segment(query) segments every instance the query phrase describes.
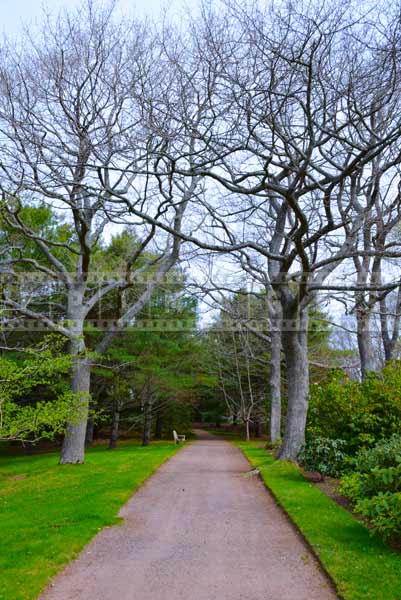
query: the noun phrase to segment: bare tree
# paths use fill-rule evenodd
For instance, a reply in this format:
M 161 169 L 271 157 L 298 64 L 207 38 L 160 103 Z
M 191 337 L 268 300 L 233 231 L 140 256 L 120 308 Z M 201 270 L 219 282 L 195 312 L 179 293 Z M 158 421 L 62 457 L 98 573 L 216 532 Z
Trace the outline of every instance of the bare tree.
M 246 440 L 250 440 L 250 433 L 251 423 L 259 423 L 263 416 L 265 404 L 265 396 L 263 388 L 261 390 L 254 372 L 255 358 L 252 354 L 249 339 L 250 333 L 246 330 L 240 328 L 229 332 L 225 331 L 222 338 L 218 333 L 214 336 L 214 357 L 216 361 L 219 386 L 223 394 L 229 412 L 232 417 L 240 418 L 245 425 Z M 227 335 L 229 335 L 230 345 L 227 344 Z
M 385 315 L 385 294 L 396 288 L 400 281 L 384 281 L 385 264 L 400 253 L 389 236 L 399 220 L 398 176 L 400 127 L 399 9 L 391 3 L 380 26 L 359 13 L 352 4 L 331 3 L 251 7 L 228 2 L 225 11 L 216 14 L 212 8 L 203 9 L 200 19 L 192 19 L 181 38 L 171 27 L 149 38 L 145 25 L 134 24 L 131 29 L 114 24 L 111 8 L 100 11 L 89 2 L 83 13 L 47 23 L 41 41 L 30 41 L 29 54 L 5 46 L 2 56 L 0 105 L 2 213 L 7 224 L 35 243 L 43 259 L 29 259 L 29 264 L 58 282 L 66 291 L 66 318 L 62 323 L 30 308 L 27 293 L 22 301 L 8 295 L 3 301 L 7 308 L 38 321 L 67 336 L 75 361 L 73 388 L 82 400 L 80 410 L 86 410 L 91 361 L 84 344 L 84 322 L 91 310 L 109 293 L 129 287 L 139 274 L 151 270 L 154 277 L 140 297 L 113 323 L 97 346 L 98 354 L 105 351 L 119 331 L 136 317 L 166 273 L 178 259 L 181 246 L 227 255 L 260 285 L 266 295 L 272 362 L 270 387 L 275 399 L 271 435 L 276 438 L 280 420 L 280 356 L 284 356 L 288 381 L 287 416 L 280 458 L 295 459 L 304 440 L 309 394 L 308 309 L 321 293 L 355 294 L 360 348 L 364 372 L 374 367 L 366 331 L 374 308 L 381 302 Z M 89 280 L 93 254 L 107 224 L 130 224 L 138 231 L 138 245 L 123 276 L 106 281 L 95 291 Z M 74 226 L 73 240 L 58 242 L 43 238 L 23 220 L 21 205 L 40 196 L 69 217 Z M 62 454 L 62 462 L 81 462 L 86 417 L 69 425 Z M 1 268 L 12 278 L 14 265 L 27 260 L 10 252 Z M 390 338 L 382 323 L 383 336 L 390 352 Z M 397 173 L 393 184 L 386 181 L 392 169 Z M 397 336 L 399 322 L 395 318 L 393 336 Z M 388 193 L 384 205 L 382 192 L 387 185 Z
M 362 378 L 370 372 L 380 370 L 381 364 L 379 353 L 380 340 L 375 338 L 373 321 L 376 312 L 380 311 L 383 341 L 388 358 L 397 336 L 397 318 L 394 322 L 394 330 L 390 341 L 386 313 L 386 297 L 391 291 L 391 285 L 386 289 L 385 275 L 395 281 L 401 277 L 392 264 L 394 257 L 400 256 L 401 249 L 398 241 L 394 235 L 394 230 L 399 224 L 401 215 L 400 176 L 399 165 L 401 157 L 399 144 L 392 144 L 389 148 L 351 176 L 348 190 L 353 216 L 349 220 L 344 213 L 344 227 L 349 235 L 356 220 L 362 224 L 356 236 L 355 247 L 358 251 L 352 256 L 356 277 L 357 288 L 355 292 L 355 303 L 353 309 L 356 319 L 356 331 Z M 380 113 L 371 120 L 372 135 L 379 135 L 381 129 L 386 128 L 387 124 L 383 122 L 383 117 Z M 392 120 L 394 115 L 386 113 L 386 118 Z
M 7 44 L 2 50 L 0 74 L 0 121 L 2 216 L 7 226 L 36 244 L 38 259 L 27 259 L 9 249 L 2 262 L 2 270 L 11 277 L 16 276 L 16 265 L 34 269 L 65 290 L 65 317 L 61 320 L 31 307 L 29 293 L 17 299 L 11 295 L 3 297 L 3 306 L 21 316 L 35 320 L 66 337 L 74 362 L 71 386 L 77 397 L 77 419 L 68 424 L 61 455 L 61 463 L 78 463 L 84 461 L 84 445 L 92 359 L 85 345 L 85 324 L 91 312 L 108 295 L 131 286 L 142 273 L 152 273 L 139 297 L 115 320 L 106 324 L 106 330 L 96 349 L 96 353 L 103 353 L 120 330 L 133 321 L 179 256 L 180 240 L 175 234 L 167 234 L 158 239 L 156 228 L 141 218 L 132 223 L 138 242 L 122 274 L 108 274 L 98 282 L 93 279 L 94 257 L 106 226 L 124 223 L 125 205 L 110 200 L 112 190 L 127 190 L 143 204 L 151 197 L 146 210 L 157 217 L 163 210 L 163 197 L 157 202 L 150 180 L 144 181 L 132 174 L 141 162 L 146 162 L 149 154 L 160 156 L 165 148 L 165 139 L 152 124 L 152 87 L 157 76 L 157 52 L 144 24 L 117 23 L 113 15 L 113 4 L 101 8 L 90 1 L 81 9 L 44 22 L 42 31 L 24 39 L 23 50 Z M 23 219 L 23 205 L 43 201 L 74 227 L 72 239 L 55 241 L 43 237 Z M 179 232 L 186 205 L 176 199 L 166 219 L 174 232 Z M 129 175 L 120 165 L 131 166 Z M 160 107 L 163 99 L 155 98 Z M 163 119 L 157 125 L 163 129 Z
M 382 32 L 366 21 L 353 18 L 352 10 L 334 10 L 332 4 L 316 7 L 309 5 L 296 11 L 291 5 L 275 10 L 229 6 L 223 17 L 206 11 L 201 24 L 195 22 L 192 32 L 199 70 L 208 75 L 209 93 L 206 109 L 197 120 L 182 119 L 191 135 L 196 131 L 196 142 L 191 153 L 189 170 L 187 155 L 175 161 L 175 171 L 190 176 L 196 175 L 205 179 L 208 195 L 197 200 L 204 210 L 202 221 L 203 238 L 187 234 L 184 238 L 202 248 L 236 255 L 242 264 L 251 264 L 253 269 L 264 269 L 282 312 L 281 344 L 286 363 L 288 380 L 288 404 L 285 433 L 280 457 L 295 459 L 304 440 L 309 388 L 307 345 L 308 307 L 319 290 L 360 289 L 360 283 L 336 285 L 326 281 L 344 261 L 360 253 L 357 237 L 365 219 L 352 212 L 348 194 L 354 176 L 400 139 L 400 121 L 398 117 L 399 83 L 397 22 Z M 383 127 L 372 132 L 372 124 L 379 115 L 385 115 Z M 260 266 L 264 260 L 277 265 L 276 271 Z M 282 224 L 276 245 L 272 244 L 279 220 Z

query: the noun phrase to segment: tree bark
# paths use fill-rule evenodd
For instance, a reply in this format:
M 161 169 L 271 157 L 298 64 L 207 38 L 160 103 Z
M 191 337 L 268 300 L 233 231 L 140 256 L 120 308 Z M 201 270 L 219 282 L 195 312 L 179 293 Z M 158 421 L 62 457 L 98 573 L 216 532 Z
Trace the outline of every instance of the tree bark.
M 308 360 L 307 333 L 308 321 L 307 308 L 303 308 L 293 319 L 286 320 L 282 333 L 282 346 L 286 365 L 288 386 L 287 410 L 284 437 L 279 453 L 279 458 L 286 460 L 296 460 L 300 450 L 305 440 L 305 432 L 309 395 L 309 367 Z
M 246 419 L 245 422 L 246 440 L 247 441 L 251 440 L 250 439 L 250 423 L 249 419 Z
M 387 307 L 387 300 L 385 297 L 380 300 L 380 312 L 381 332 L 385 361 L 387 362 L 392 360 L 395 356 L 396 345 L 399 337 L 401 317 L 400 311 L 401 309 L 401 287 L 398 287 L 397 297 L 393 311 L 394 314 L 391 333 L 389 332 L 388 313 L 390 312 Z
M 276 442 L 281 436 L 281 331 L 275 328 L 272 328 L 271 335 L 271 353 L 270 376 L 270 397 L 271 401 L 270 410 L 270 418 L 269 437 L 271 442 Z
M 69 351 L 72 357 L 71 391 L 75 394 L 74 409 L 74 415 L 67 425 L 60 457 L 60 464 L 77 464 L 84 463 L 85 455 L 85 441 L 87 425 L 90 394 L 90 386 L 91 364 L 85 354 L 83 301 L 85 286 L 81 284 L 70 290 L 68 297 L 67 319 L 73 323 L 72 336 Z
M 119 403 L 117 399 L 113 398 L 112 419 L 112 424 L 110 437 L 109 444 L 109 449 L 116 449 L 117 445 L 119 433 L 119 426 L 120 416 Z
M 85 442 L 88 414 L 88 409 L 90 385 L 90 378 L 91 366 L 86 358 L 76 357 L 73 367 L 72 380 L 71 388 L 74 394 L 76 394 L 75 411 L 75 417 L 68 423 L 62 447 L 60 459 L 60 464 L 79 464 L 84 462 L 85 454 Z
M 357 310 L 357 338 L 362 377 L 364 380 L 369 372 L 377 372 L 380 368 L 374 346 L 372 340 L 372 335 L 370 329 L 370 311 L 366 311 L 362 308 Z
M 90 445 L 93 443 L 94 425 L 94 420 L 92 417 L 88 419 L 86 430 L 85 443 L 86 445 Z

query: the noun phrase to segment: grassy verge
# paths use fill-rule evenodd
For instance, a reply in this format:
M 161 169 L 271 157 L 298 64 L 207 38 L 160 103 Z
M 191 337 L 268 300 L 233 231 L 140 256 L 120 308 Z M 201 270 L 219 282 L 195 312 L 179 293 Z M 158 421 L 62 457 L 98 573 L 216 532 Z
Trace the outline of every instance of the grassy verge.
M 268 455 L 259 442 L 235 442 L 252 464 L 259 469 L 264 482 L 313 548 L 316 554 L 336 585 L 339 595 L 346 600 L 401 600 L 401 554 L 392 551 L 376 536 L 372 536 L 364 526 L 314 486 L 305 480 L 297 467 L 291 463 L 275 461 Z
M 136 443 L 125 443 L 112 452 L 103 447 L 96 447 L 88 451 L 85 465 L 75 466 L 57 466 L 58 454 L 52 453 L 30 457 L 0 458 L 0 600 L 31 600 L 37 597 L 51 577 L 73 558 L 94 535 L 104 527 L 118 522 L 117 512 L 136 488 L 176 451 L 176 446 L 167 442 L 157 442 L 144 449 Z

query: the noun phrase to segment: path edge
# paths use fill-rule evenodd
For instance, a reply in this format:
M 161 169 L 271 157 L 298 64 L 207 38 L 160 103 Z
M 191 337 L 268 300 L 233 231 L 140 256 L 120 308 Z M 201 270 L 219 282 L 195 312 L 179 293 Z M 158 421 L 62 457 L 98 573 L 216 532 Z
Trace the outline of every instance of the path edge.
M 120 514 L 123 509 L 132 499 L 139 490 L 157 473 L 159 469 L 173 458 L 182 450 L 195 440 L 191 439 L 182 444 L 176 444 L 176 448 L 172 454 L 164 459 L 159 465 L 152 470 L 132 492 L 128 500 L 121 505 L 115 516 L 119 521 L 110 525 L 106 525 L 96 532 L 94 536 L 90 538 L 74 557 L 70 560 L 62 565 L 58 571 L 49 579 L 36 598 L 36 600 L 45 600 L 43 595 L 47 593 L 48 588 L 52 586 L 55 579 L 63 574 L 64 571 L 76 561 L 77 561 L 88 545 L 92 543 L 98 535 L 102 533 L 106 528 L 115 527 L 120 527 L 125 519 Z
M 293 529 L 293 530 L 297 532 L 303 541 L 306 547 L 311 553 L 315 559 L 328 580 L 328 583 L 331 585 L 332 589 L 337 596 L 339 600 L 346 600 L 345 596 L 342 595 L 335 580 L 323 563 L 319 555 L 314 547 L 292 518 L 291 516 L 282 504 L 277 496 L 267 483 L 263 478 L 261 473 L 257 466 L 253 465 L 251 461 L 242 448 L 233 441 L 225 440 L 228 441 L 240 451 L 249 463 L 251 467 L 258 469 L 257 477 L 262 483 L 266 491 L 272 498 L 277 506 L 282 512 L 286 519 Z

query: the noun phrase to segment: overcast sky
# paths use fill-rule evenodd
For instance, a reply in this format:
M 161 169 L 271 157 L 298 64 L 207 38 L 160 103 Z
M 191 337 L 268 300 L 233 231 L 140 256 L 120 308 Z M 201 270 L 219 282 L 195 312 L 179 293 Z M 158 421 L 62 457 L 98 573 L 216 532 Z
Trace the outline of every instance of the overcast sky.
M 46 3 L 41 0 L 0 0 L 0 19 L 2 31 L 12 36 L 20 31 L 23 22 L 35 22 L 41 15 L 43 5 L 50 7 L 51 12 L 57 13 L 59 9 L 65 7 L 67 8 L 77 6 L 81 0 L 48 0 Z M 154 15 L 160 12 L 162 6 L 175 5 L 182 4 L 177 0 L 169 1 L 163 0 L 119 0 L 118 4 L 122 10 L 126 10 L 140 12 L 152 12 Z

